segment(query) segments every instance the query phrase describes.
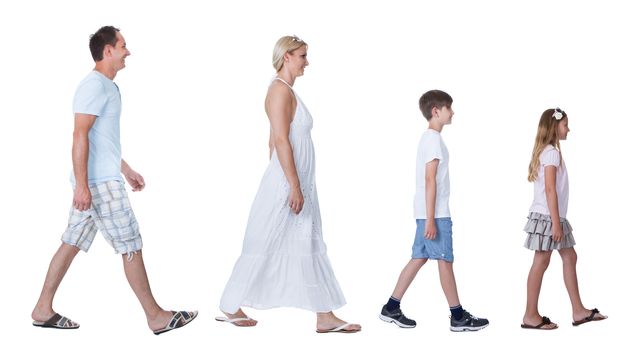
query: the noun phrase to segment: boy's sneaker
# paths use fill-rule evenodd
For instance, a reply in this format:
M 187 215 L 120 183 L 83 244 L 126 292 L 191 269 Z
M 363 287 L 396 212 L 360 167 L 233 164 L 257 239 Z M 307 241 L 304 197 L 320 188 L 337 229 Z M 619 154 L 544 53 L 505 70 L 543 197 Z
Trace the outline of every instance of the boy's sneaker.
M 456 320 L 451 316 L 450 323 L 450 330 L 454 332 L 469 331 L 476 331 L 484 328 L 489 325 L 489 321 L 486 319 L 476 317 L 464 310 L 462 318 L 460 320 Z
M 379 316 L 381 320 L 386 322 L 393 323 L 402 328 L 412 328 L 416 327 L 416 322 L 413 320 L 406 317 L 403 313 L 399 307 L 391 312 L 389 312 L 385 305 L 384 305 Z

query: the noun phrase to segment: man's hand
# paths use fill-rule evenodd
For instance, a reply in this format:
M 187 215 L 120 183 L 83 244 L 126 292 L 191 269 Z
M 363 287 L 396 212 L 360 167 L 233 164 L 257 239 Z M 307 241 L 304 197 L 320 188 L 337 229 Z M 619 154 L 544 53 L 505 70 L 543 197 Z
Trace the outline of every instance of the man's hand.
M 129 172 L 124 173 L 125 178 L 130 185 L 131 185 L 133 192 L 140 191 L 145 188 L 145 183 L 144 179 L 140 174 L 132 170 L 127 171 Z
M 74 208 L 80 211 L 88 210 L 91 206 L 91 193 L 87 186 L 76 186 L 75 191 L 74 189 L 73 206 Z

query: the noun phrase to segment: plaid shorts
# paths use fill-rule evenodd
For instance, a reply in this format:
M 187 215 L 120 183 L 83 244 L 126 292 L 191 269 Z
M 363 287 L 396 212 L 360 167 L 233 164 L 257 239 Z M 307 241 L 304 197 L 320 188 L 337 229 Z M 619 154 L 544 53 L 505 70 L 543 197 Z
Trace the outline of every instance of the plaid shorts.
M 86 252 L 90 248 L 98 228 L 117 254 L 129 254 L 142 249 L 142 241 L 138 225 L 130 204 L 123 182 L 117 181 L 108 181 L 88 186 L 92 196 L 91 207 L 85 211 L 79 211 L 72 206 L 70 212 L 68 226 L 61 239 L 65 243 L 77 247 Z

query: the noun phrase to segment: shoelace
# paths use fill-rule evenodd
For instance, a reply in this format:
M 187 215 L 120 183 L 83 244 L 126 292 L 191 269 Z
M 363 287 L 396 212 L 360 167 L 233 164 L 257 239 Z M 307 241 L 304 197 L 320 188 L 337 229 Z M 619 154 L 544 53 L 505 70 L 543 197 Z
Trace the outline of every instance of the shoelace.
M 476 317 L 473 315 L 467 312 L 467 314 L 470 319 L 478 321 L 479 319 L 480 318 Z

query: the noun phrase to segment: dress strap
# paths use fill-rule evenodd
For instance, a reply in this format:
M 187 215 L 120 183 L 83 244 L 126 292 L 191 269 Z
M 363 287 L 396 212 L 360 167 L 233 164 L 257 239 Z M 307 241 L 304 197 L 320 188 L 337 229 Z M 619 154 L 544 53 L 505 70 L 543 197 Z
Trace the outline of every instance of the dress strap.
M 293 90 L 292 86 L 289 85 L 286 81 L 281 78 L 276 76 L 274 79 L 274 80 L 278 80 L 282 82 L 292 90 Z

